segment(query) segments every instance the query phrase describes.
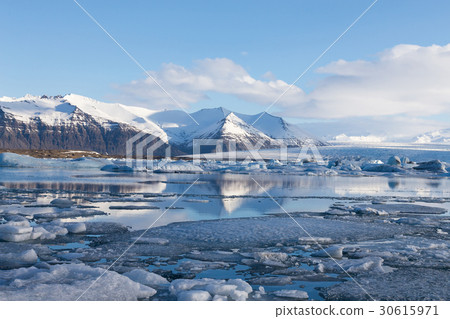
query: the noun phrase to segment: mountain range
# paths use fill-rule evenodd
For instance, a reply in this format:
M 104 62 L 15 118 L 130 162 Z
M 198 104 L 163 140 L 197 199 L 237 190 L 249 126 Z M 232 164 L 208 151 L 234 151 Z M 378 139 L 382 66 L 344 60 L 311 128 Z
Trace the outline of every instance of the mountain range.
M 0 97 L 0 149 L 63 149 L 93 151 L 113 155 L 125 155 L 127 140 L 139 133 L 154 137 L 148 146 L 158 143 L 159 147 L 153 155 L 164 155 L 164 149 L 170 144 L 173 156 L 192 152 L 193 139 L 223 139 L 223 151 L 228 150 L 231 142 L 237 150 L 247 149 L 249 144 L 261 148 L 273 148 L 281 144 L 291 147 L 312 143 L 316 145 L 325 145 L 325 143 L 308 135 L 297 126 L 286 122 L 283 118 L 264 113 L 253 115 L 234 113 L 224 108 L 203 109 L 189 114 L 181 110 L 156 111 L 141 107 L 129 106 L 117 103 L 106 103 L 75 94 L 70 94 L 63 96 L 35 96 L 27 95 L 21 98 Z
M 414 140 L 415 143 L 424 144 L 450 144 L 450 129 L 442 129 L 444 130 L 440 130 L 426 133 L 416 137 Z

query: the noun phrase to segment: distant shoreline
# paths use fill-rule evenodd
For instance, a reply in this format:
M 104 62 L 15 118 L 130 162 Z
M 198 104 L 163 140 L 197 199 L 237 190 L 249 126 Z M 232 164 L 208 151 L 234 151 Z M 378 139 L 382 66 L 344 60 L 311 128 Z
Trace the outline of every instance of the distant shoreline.
M 37 158 L 74 158 L 72 159 L 84 157 L 103 158 L 123 158 L 123 156 L 101 154 L 97 152 L 93 151 L 71 150 L 40 150 L 18 149 L 0 149 L 0 153 L 13 153 L 21 155 L 26 155 L 31 156 Z

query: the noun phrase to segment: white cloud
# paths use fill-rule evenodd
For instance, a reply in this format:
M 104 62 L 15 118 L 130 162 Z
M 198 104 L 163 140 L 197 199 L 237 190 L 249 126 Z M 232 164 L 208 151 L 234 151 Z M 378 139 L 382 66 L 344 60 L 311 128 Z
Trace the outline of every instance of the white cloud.
M 262 77 L 263 79 L 275 81 L 276 79 L 275 73 L 274 75 L 271 71 L 268 71 L 262 75 Z
M 414 45 L 399 45 L 380 53 L 375 61 L 365 61 L 361 60 L 350 62 L 340 60 L 318 69 L 317 71 L 327 75 L 307 97 L 297 105 L 291 105 L 283 109 L 284 115 L 320 118 L 343 118 L 357 116 L 397 115 L 422 116 L 434 115 L 449 111 L 450 107 L 450 44 L 445 46 L 436 45 L 425 47 Z
M 216 92 L 233 95 L 243 100 L 267 106 L 271 103 L 288 88 L 289 84 L 283 81 L 274 79 L 264 80 L 258 80 L 249 75 L 243 67 L 226 58 L 197 60 L 193 68 L 189 69 L 175 64 L 166 64 L 158 71 L 148 71 L 182 106 L 186 107 L 200 100 L 208 99 L 207 92 Z M 155 83 L 151 78 L 136 80 L 124 85 L 117 85 L 118 95 L 114 96 L 115 99 L 125 103 L 149 107 L 154 109 L 159 108 L 172 108 L 176 105 Z M 292 105 L 304 97 L 304 91 L 297 87 L 293 87 L 284 95 L 283 104 Z
M 348 61 L 340 60 L 315 70 L 325 75 L 308 95 L 299 87 L 293 86 L 277 103 L 271 111 L 279 111 L 279 115 L 290 117 L 324 119 L 343 119 L 359 117 L 390 116 L 423 117 L 450 112 L 450 44 L 445 46 L 436 45 L 425 47 L 414 45 L 399 45 L 378 54 L 374 61 Z M 261 105 L 261 111 L 272 103 L 289 87 L 288 83 L 276 79 L 271 72 L 267 72 L 261 79 L 254 78 L 241 66 L 226 58 L 197 60 L 192 68 L 187 68 L 173 64 L 167 64 L 157 71 L 148 71 L 182 105 L 187 107 L 201 100 L 208 99 L 208 93 L 213 92 L 228 94 L 243 100 Z M 151 79 L 147 78 L 117 86 L 118 94 L 113 98 L 124 103 L 139 105 L 154 109 L 161 108 L 174 108 L 175 104 Z

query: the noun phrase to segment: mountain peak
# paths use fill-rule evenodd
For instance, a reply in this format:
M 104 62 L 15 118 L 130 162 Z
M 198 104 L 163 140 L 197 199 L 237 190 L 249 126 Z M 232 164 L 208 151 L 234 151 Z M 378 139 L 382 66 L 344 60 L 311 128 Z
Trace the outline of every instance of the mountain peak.
M 39 96 L 35 96 L 30 94 L 26 94 L 25 96 L 17 98 L 15 97 L 10 97 L 6 96 L 0 97 L 0 102 L 20 102 L 34 100 L 40 99 L 40 97 Z
M 245 123 L 242 119 L 238 117 L 235 113 L 231 112 L 229 114 L 225 116 L 224 121 L 236 121 Z

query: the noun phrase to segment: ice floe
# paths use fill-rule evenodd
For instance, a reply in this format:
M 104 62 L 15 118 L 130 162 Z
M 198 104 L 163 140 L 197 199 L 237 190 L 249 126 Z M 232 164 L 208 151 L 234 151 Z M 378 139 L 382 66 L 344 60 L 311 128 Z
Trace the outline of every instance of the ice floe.
M 247 299 L 249 295 L 253 290 L 249 284 L 241 279 L 236 279 L 222 280 L 205 278 L 203 279 L 179 279 L 172 281 L 169 289 L 172 294 L 176 295 L 178 300 L 211 300 L 211 296 L 219 295 L 218 299 L 223 300 L 228 297 L 232 300 L 242 301 Z
M 80 300 L 137 300 L 149 298 L 155 294 L 156 290 L 150 287 L 143 285 L 115 272 L 105 270 L 101 268 L 96 268 L 80 264 L 66 264 L 62 265 L 49 266 L 49 269 L 39 269 L 35 267 L 23 268 L 0 271 L 0 300 L 61 300 L 74 301 L 80 298 Z M 93 284 L 96 279 L 98 279 L 97 283 Z
M 293 299 L 297 300 L 301 300 L 308 299 L 308 297 L 309 297 L 307 292 L 299 290 L 290 290 L 284 289 L 282 290 L 274 291 L 273 294 L 278 297 Z
M 99 169 L 104 166 L 108 163 L 111 161 L 107 159 L 92 158 L 88 157 L 83 157 L 76 159 L 60 159 L 36 158 L 29 156 L 25 155 L 21 155 L 13 153 L 0 153 L 0 167 L 32 168 L 42 168 L 65 169 Z
M 383 273 L 387 272 L 390 270 L 383 267 L 383 259 L 379 257 L 366 257 L 359 259 L 345 259 L 337 261 L 332 260 L 328 260 L 318 264 L 316 269 L 321 272 L 325 272 L 342 273 L 344 272 L 351 273 L 378 272 Z
M 418 163 L 418 165 L 412 168 L 416 169 L 414 170 L 428 171 L 436 173 L 447 173 L 446 167 L 441 161 L 437 160 L 433 160 L 433 161 Z
M 16 253 L 17 252 L 12 252 L 8 253 L 0 254 L 0 269 L 8 269 L 25 267 L 33 265 L 37 262 L 38 258 L 37 253 L 32 249 L 30 249 L 25 251 Z M 0 289 L 1 291 L 1 286 Z
M 123 273 L 123 275 L 129 278 L 134 281 L 139 283 L 156 289 L 160 287 L 161 286 L 167 285 L 170 283 L 165 278 L 157 274 L 140 269 L 135 269 L 129 272 Z
M 328 257 L 337 259 L 341 259 L 343 256 L 343 251 L 344 247 L 342 246 L 332 246 L 325 249 L 319 250 L 319 251 L 312 254 L 311 256 L 316 257 Z

